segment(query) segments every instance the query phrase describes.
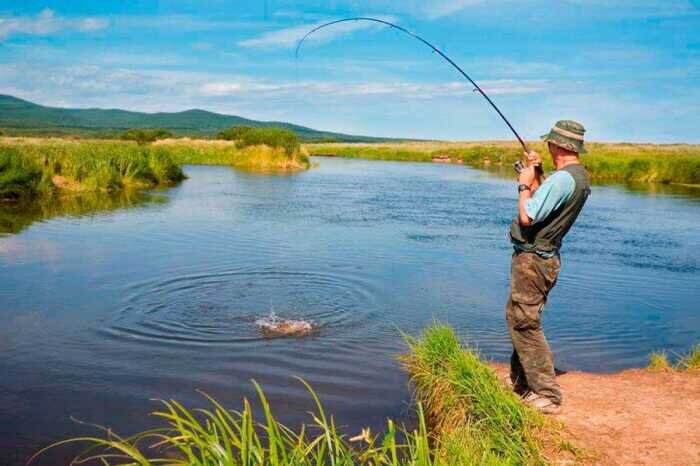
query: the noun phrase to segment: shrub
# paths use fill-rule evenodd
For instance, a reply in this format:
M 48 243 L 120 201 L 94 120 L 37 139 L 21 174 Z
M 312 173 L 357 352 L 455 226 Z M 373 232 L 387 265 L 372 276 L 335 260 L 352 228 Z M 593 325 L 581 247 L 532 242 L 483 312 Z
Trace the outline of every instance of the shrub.
M 173 137 L 172 133 L 163 129 L 130 129 L 120 134 L 120 139 L 135 141 L 140 145 L 153 142 L 160 139 L 165 139 Z
M 253 129 L 248 126 L 235 126 L 228 129 L 222 131 L 217 134 L 216 138 L 222 140 L 229 140 L 227 141 L 240 140 L 243 136 L 243 135 Z
M 249 130 L 242 132 L 241 136 L 238 140 L 237 146 L 240 148 L 257 145 L 266 145 L 273 148 L 283 148 L 288 156 L 292 156 L 300 150 L 300 142 L 296 134 L 289 130 L 281 128 L 250 128 Z

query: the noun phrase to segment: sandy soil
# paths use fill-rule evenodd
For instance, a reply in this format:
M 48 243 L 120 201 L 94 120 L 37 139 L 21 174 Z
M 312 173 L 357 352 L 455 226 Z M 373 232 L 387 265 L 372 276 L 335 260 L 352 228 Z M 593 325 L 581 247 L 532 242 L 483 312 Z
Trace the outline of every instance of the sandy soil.
M 602 374 L 571 372 L 557 376 L 565 397 L 562 413 L 553 417 L 565 424 L 567 435 L 575 445 L 595 454 L 586 464 L 614 465 L 689 465 L 700 466 L 700 372 L 651 372 L 644 369 L 635 369 L 613 374 Z M 497 373 L 507 374 L 506 367 L 498 366 Z

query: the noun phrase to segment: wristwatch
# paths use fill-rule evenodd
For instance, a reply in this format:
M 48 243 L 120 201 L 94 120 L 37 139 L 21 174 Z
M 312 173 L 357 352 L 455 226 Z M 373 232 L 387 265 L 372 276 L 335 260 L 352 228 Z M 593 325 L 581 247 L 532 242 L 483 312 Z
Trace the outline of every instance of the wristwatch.
M 518 191 L 519 193 L 527 190 L 528 192 L 530 189 L 530 187 L 528 185 L 524 184 L 519 184 L 518 187 Z

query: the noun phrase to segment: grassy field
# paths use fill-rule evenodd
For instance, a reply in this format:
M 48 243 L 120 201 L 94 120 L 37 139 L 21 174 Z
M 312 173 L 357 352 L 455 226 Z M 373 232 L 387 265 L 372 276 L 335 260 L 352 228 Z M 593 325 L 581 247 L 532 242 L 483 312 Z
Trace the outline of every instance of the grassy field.
M 587 147 L 589 152 L 582 159 L 594 180 L 621 182 L 652 182 L 670 184 L 700 185 L 700 145 L 666 145 L 609 143 L 588 143 Z M 479 168 L 496 169 L 500 167 L 510 170 L 511 164 L 521 157 L 522 151 L 518 143 L 493 141 L 489 142 L 452 143 L 446 142 L 419 142 L 368 144 L 309 144 L 305 145 L 311 155 L 324 155 L 364 159 L 426 162 L 437 161 L 460 163 Z M 542 143 L 536 142 L 529 145 L 543 155 L 544 168 L 549 172 L 553 168 L 545 147 Z
M 102 191 L 111 192 L 132 188 L 139 189 L 171 185 L 184 179 L 181 164 L 217 164 L 255 171 L 293 171 L 309 168 L 309 160 L 302 148 L 291 151 L 283 147 L 271 147 L 264 145 L 237 146 L 235 142 L 204 140 L 174 139 L 163 140 L 150 145 L 141 145 L 128 141 L 82 140 L 27 138 L 0 138 L 0 199 L 11 200 L 35 197 L 63 191 L 80 192 Z

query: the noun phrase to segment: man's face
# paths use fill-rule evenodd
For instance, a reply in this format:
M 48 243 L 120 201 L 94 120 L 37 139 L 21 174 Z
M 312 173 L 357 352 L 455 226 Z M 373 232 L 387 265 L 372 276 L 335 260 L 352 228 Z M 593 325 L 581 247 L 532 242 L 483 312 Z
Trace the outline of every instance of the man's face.
M 559 153 L 560 149 L 560 148 L 551 142 L 548 142 L 548 149 L 553 161 Z

